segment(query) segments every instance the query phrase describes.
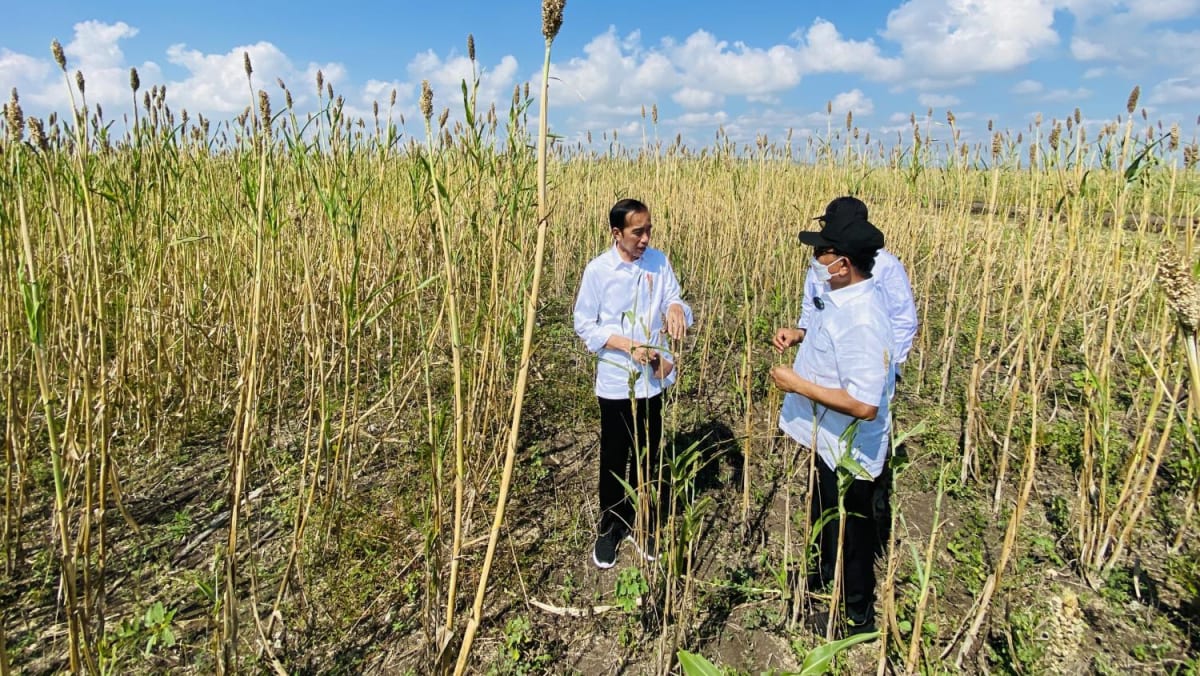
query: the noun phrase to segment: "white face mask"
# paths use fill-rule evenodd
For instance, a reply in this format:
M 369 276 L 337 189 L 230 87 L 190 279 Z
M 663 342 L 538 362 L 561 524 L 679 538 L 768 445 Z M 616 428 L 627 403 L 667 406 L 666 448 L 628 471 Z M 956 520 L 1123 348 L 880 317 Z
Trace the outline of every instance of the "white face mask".
M 840 255 L 838 258 L 826 265 L 819 262 L 817 258 L 813 256 L 811 263 L 812 268 L 815 272 L 817 279 L 820 283 L 827 284 L 831 281 L 833 274 L 828 270 L 830 266 L 845 258 Z

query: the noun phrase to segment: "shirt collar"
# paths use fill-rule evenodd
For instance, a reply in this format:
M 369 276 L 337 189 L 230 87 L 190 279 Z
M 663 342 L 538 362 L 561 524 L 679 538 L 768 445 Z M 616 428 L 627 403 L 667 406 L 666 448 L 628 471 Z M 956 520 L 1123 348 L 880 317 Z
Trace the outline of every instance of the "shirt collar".
M 858 297 L 873 290 L 875 286 L 875 282 L 874 278 L 869 278 L 859 282 L 827 293 L 826 297 L 835 307 L 841 307 L 853 299 Z
M 608 258 L 611 269 L 615 270 L 625 266 L 638 267 L 641 261 L 646 257 L 644 253 L 642 258 L 631 262 L 624 261 L 615 243 L 610 248 L 608 254 Z

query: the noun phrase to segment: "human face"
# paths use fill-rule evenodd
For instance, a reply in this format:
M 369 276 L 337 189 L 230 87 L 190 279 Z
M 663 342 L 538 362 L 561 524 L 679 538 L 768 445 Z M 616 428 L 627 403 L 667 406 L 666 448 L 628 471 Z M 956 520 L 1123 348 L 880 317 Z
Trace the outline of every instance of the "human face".
M 843 271 L 848 273 L 849 265 L 847 259 L 843 256 L 838 255 L 834 250 L 826 249 L 815 249 L 813 261 L 818 278 L 821 282 L 829 284 L 835 288 L 846 280 L 841 279 Z
M 626 215 L 626 226 L 622 229 L 612 228 L 612 234 L 619 254 L 624 261 L 632 262 L 640 259 L 648 247 L 650 242 L 652 226 L 650 212 L 633 212 Z

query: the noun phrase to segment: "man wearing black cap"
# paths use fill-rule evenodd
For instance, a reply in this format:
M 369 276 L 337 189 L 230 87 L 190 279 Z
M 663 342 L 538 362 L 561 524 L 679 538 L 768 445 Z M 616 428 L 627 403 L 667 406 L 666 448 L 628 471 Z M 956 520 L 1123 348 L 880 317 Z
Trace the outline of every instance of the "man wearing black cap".
M 877 292 L 881 295 L 893 329 L 893 359 L 898 377 L 902 366 L 906 361 L 916 334 L 918 324 L 917 311 L 908 274 L 899 258 L 885 248 L 881 248 L 876 255 L 872 274 Z M 797 324 L 798 331 L 788 331 L 784 336 L 777 336 L 777 340 L 790 340 L 783 348 L 796 344 L 802 339 L 817 311 L 814 301 L 823 291 L 815 266 L 810 268 L 805 281 L 800 319 Z M 824 222 L 841 214 L 869 220 L 868 206 L 856 197 L 844 196 L 833 200 L 826 206 L 825 213 L 813 219 Z
M 871 273 L 878 253 L 884 244 L 883 234 L 856 210 L 844 209 L 827 215 L 821 232 L 800 232 L 800 241 L 814 248 L 812 266 L 824 290 L 813 299 L 814 314 L 803 337 L 794 335 L 801 329 L 786 328 L 778 330 L 774 343 L 778 351 L 803 340 L 792 367 L 777 365 L 770 372 L 774 384 L 786 393 L 778 425 L 791 438 L 816 452 L 817 482 L 811 492 L 813 522 L 831 510 L 837 514 L 839 474 L 845 479 L 843 504 L 847 518 L 842 541 L 843 591 L 849 633 L 855 634 L 874 630 L 875 581 L 874 560 L 878 538 L 875 521 L 871 516 L 875 481 L 883 471 L 887 455 L 890 424 L 889 402 L 894 385 L 892 324 Z M 826 522 L 819 535 L 820 557 L 816 584 L 834 578 L 839 532 L 838 518 Z

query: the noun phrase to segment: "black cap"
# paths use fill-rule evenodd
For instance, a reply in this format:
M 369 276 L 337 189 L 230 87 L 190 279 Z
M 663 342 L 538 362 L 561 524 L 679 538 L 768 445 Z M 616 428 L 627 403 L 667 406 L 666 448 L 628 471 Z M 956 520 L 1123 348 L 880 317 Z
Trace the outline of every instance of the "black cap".
M 807 231 L 799 233 L 799 240 L 804 244 L 818 248 L 832 248 L 840 253 L 855 256 L 865 255 L 874 256 L 876 252 L 884 246 L 885 242 L 883 233 L 867 219 L 868 209 L 862 201 L 852 197 L 841 197 L 830 202 L 824 215 L 816 217 L 823 222 L 823 227 L 819 232 Z
M 852 216 L 860 218 L 863 220 L 869 220 L 869 213 L 866 204 L 857 198 L 850 196 L 844 196 L 833 199 L 826 207 L 825 213 L 813 219 L 825 221 L 838 216 Z

